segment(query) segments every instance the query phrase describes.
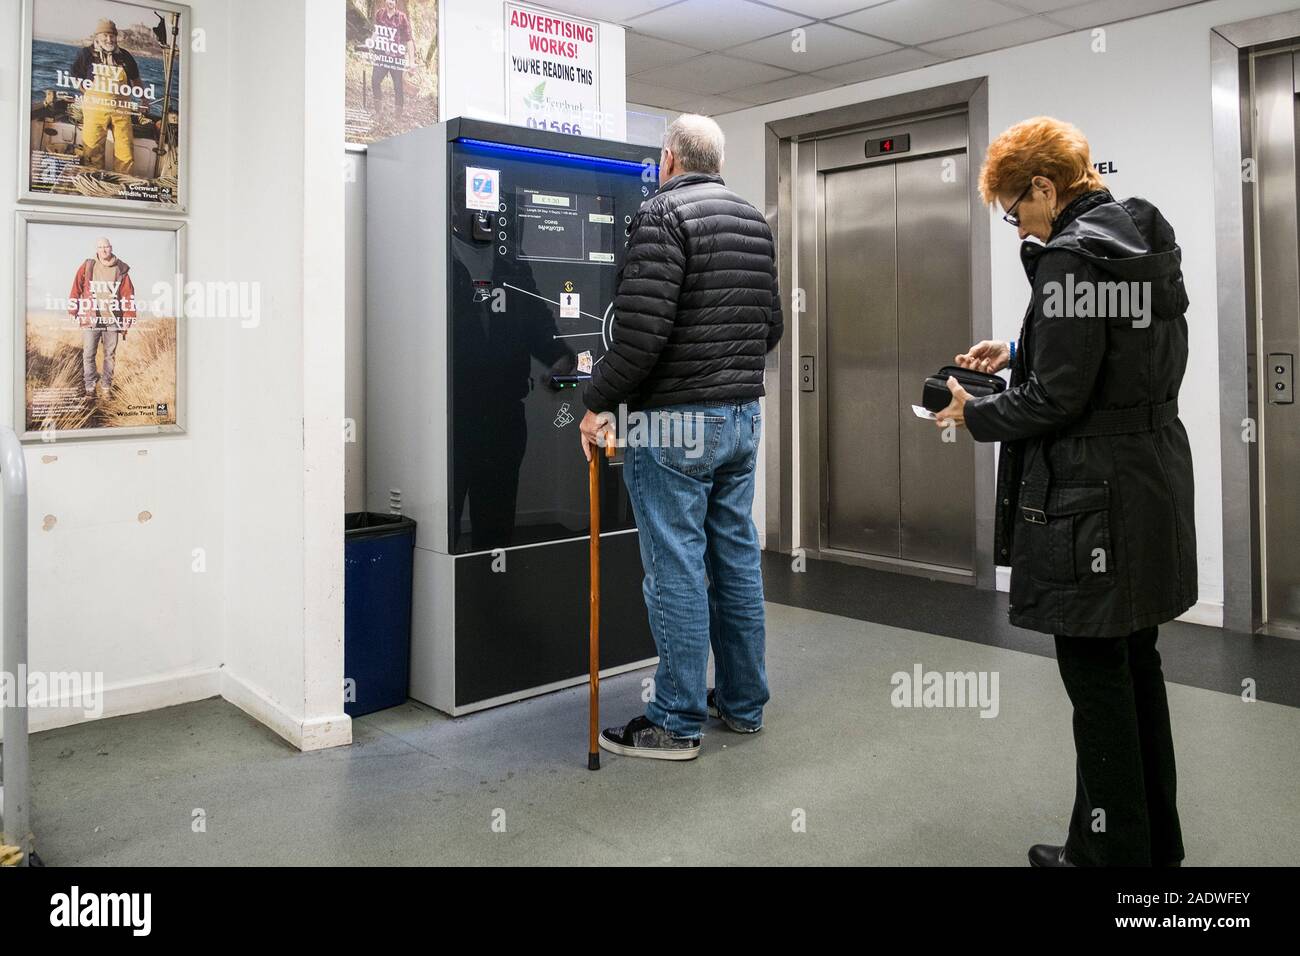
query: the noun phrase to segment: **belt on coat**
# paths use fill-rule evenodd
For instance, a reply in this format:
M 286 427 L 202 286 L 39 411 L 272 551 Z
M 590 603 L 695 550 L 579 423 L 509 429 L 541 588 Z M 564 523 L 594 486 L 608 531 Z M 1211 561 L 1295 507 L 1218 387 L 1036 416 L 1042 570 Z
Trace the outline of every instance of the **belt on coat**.
M 1071 438 L 1110 436 L 1156 431 L 1176 421 L 1179 413 L 1177 398 L 1159 404 L 1120 409 L 1095 410 L 1080 420 L 1055 433 L 1052 438 L 1064 437 Z M 1046 451 L 1047 441 L 1039 444 L 1037 456 L 1027 468 L 1021 484 L 1020 507 L 1022 518 L 1029 523 L 1047 524 L 1045 508 L 1051 480 Z

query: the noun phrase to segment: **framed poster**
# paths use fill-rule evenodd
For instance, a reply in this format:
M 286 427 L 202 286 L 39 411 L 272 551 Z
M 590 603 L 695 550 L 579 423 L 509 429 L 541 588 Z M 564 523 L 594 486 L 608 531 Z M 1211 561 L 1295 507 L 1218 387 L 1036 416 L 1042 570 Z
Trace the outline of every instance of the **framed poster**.
M 160 0 L 133 3 L 126 0 L 24 0 L 22 51 L 23 116 L 20 125 L 19 201 L 53 202 L 125 209 L 185 212 L 186 204 L 188 96 L 189 8 Z
M 585 19 L 508 1 L 504 4 L 507 118 L 511 124 L 593 137 L 604 137 L 599 92 L 599 24 Z
M 343 0 L 346 6 L 346 93 L 345 138 L 348 144 L 363 145 L 421 127 L 433 125 L 439 121 L 439 33 L 438 0 Z
M 179 432 L 184 430 L 184 324 L 183 320 L 184 222 L 179 220 L 89 216 L 19 211 L 17 217 L 15 268 L 16 299 L 14 393 L 16 428 L 23 440 L 56 440 Z

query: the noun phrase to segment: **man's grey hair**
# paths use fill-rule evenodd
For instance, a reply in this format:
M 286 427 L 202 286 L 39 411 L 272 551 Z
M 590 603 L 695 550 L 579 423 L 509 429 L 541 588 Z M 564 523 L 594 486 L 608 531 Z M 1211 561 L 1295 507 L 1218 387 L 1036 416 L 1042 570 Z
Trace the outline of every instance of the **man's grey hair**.
M 666 130 L 664 141 L 665 148 L 671 151 L 684 171 L 717 174 L 722 170 L 725 140 L 722 130 L 712 118 L 696 114 L 683 114 L 675 119 Z

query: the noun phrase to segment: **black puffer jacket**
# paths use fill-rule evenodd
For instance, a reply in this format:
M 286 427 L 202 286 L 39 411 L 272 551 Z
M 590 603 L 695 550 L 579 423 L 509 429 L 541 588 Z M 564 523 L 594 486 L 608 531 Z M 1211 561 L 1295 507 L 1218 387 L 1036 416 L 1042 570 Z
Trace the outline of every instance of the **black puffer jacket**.
M 1105 191 L 1081 195 L 1062 211 L 1046 244 L 1024 243 L 1020 254 L 1033 289 L 1007 391 L 966 402 L 965 422 L 975 440 L 1002 442 L 998 473 L 997 564 L 1011 564 L 1010 622 L 1037 631 L 1074 636 L 1122 636 L 1176 617 L 1197 602 L 1197 577 L 1192 460 L 1186 431 L 1178 419 L 1177 398 L 1188 359 L 1187 301 L 1173 229 L 1154 206 L 1138 198 L 1117 202 Z M 1123 290 L 1150 292 L 1123 307 Z
M 618 281 L 612 346 L 595 368 L 583 401 L 592 412 L 612 411 L 625 402 L 631 410 L 678 404 L 749 400 L 763 395 L 764 355 L 779 342 L 783 327 L 776 277 L 774 241 L 769 226 L 757 209 L 726 187 L 719 175 L 688 173 L 670 179 L 632 218 L 625 262 Z

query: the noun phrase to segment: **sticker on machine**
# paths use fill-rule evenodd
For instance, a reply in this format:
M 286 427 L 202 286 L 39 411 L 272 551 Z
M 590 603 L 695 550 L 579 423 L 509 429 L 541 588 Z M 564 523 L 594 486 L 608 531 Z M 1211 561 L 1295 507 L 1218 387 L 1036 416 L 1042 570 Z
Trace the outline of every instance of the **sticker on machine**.
M 587 350 L 578 354 L 577 359 L 577 369 L 579 373 L 590 374 L 593 368 L 593 355 L 591 351 Z
M 580 316 L 580 295 L 576 293 L 565 292 L 560 294 L 560 318 L 576 318 Z
M 498 210 L 500 170 L 474 167 L 466 167 L 466 205 L 467 209 L 494 211 Z

